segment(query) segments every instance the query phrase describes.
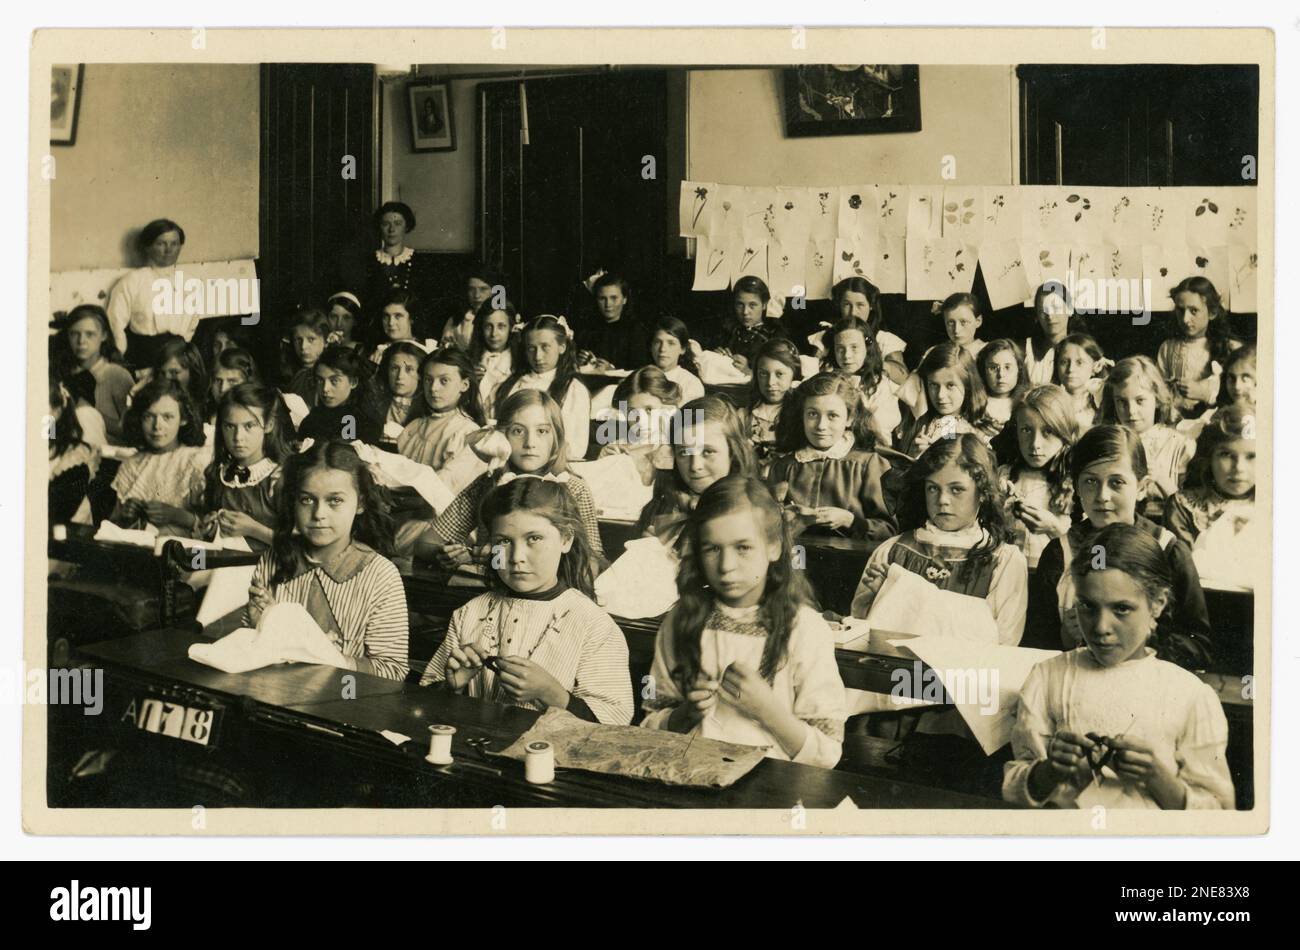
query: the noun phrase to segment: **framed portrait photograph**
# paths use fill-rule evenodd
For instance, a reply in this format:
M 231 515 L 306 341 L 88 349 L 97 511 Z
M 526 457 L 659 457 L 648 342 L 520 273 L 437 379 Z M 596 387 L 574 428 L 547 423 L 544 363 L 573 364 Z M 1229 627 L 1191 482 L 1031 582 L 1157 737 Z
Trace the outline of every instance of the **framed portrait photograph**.
M 51 144 L 71 146 L 75 141 L 84 65 L 75 65 L 56 65 L 52 66 L 51 105 Z
M 784 69 L 784 106 L 787 137 L 915 132 L 921 129 L 918 65 L 810 65 Z
M 455 149 L 454 125 L 448 83 L 410 83 L 407 88 L 413 151 L 418 152 L 450 151 Z

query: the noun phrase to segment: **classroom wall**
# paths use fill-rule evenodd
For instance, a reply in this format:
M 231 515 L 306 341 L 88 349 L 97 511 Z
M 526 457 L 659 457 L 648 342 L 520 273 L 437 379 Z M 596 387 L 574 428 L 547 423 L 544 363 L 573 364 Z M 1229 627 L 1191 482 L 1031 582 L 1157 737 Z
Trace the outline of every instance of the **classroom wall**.
M 417 215 L 417 228 L 408 243 L 418 250 L 445 253 L 473 253 L 477 251 L 478 175 L 479 141 L 477 87 L 480 82 L 492 81 L 491 74 L 516 75 L 522 67 L 463 64 L 416 66 L 415 77 L 451 80 L 451 98 L 456 148 L 452 151 L 416 153 L 411 148 L 410 121 L 406 103 L 406 88 L 412 77 L 404 76 L 382 82 L 381 131 L 381 200 L 401 200 L 410 205 Z M 528 67 L 527 76 L 539 78 L 549 72 L 573 73 L 574 67 Z M 462 73 L 472 78 L 457 79 Z
M 688 136 L 687 177 L 691 180 L 743 185 L 827 185 L 869 183 L 940 184 L 943 156 L 956 157 L 956 184 L 1014 184 L 1015 167 L 1012 116 L 1013 66 L 919 66 L 922 130 L 912 133 L 794 138 L 784 137 L 781 69 L 693 70 L 688 73 Z
M 135 231 L 156 217 L 171 217 L 183 226 L 188 239 L 180 263 L 255 258 L 259 251 L 259 65 L 102 64 L 85 65 L 75 145 L 50 149 L 56 160 L 56 177 L 51 190 L 51 270 L 55 272 L 136 265 L 132 244 Z
M 777 69 L 709 69 L 669 70 L 668 132 L 663 169 L 668 176 L 668 251 L 679 253 L 676 182 L 682 178 L 738 184 L 851 184 L 871 182 L 942 183 L 941 162 L 945 154 L 956 157 L 956 183 L 1006 184 L 1015 182 L 1014 83 L 1013 66 L 921 66 L 920 73 L 922 131 L 915 133 L 786 139 L 781 109 L 781 71 Z M 451 79 L 457 149 L 451 152 L 412 153 L 408 117 L 405 111 L 406 78 L 383 83 L 381 154 L 383 198 L 407 201 L 416 211 L 419 224 L 411 242 L 418 250 L 472 254 L 476 238 L 478 137 L 476 87 L 485 72 L 513 73 L 518 67 L 460 66 L 421 67 L 416 73 Z M 472 73 L 476 78 L 455 81 L 458 73 Z M 544 73 L 529 67 L 529 75 Z

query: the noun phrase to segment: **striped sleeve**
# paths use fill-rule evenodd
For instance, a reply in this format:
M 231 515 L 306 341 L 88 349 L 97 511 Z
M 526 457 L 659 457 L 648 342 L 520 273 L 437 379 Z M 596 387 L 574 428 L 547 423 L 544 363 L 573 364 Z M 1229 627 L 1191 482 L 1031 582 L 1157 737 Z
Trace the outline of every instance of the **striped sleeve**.
M 452 646 L 459 643 L 462 623 L 462 616 L 469 605 L 465 605 L 454 611 L 451 617 L 446 634 L 428 664 L 419 682 L 419 686 L 427 686 L 444 682 L 446 677 L 446 669 Z
M 596 557 L 604 559 L 603 543 L 602 545 L 596 506 L 590 486 L 580 477 L 571 473 L 567 484 L 569 492 L 577 506 L 590 544 Z
M 571 694 L 585 702 L 600 723 L 612 725 L 629 725 L 634 711 L 631 681 L 629 671 L 629 652 L 624 634 L 608 615 L 593 605 L 591 612 L 583 621 L 588 632 L 579 659 Z
M 364 655 L 373 663 L 378 674 L 387 678 L 397 680 L 404 679 L 409 669 L 408 647 L 409 643 L 408 619 L 404 586 L 398 569 L 384 557 L 375 556 L 358 577 L 361 583 L 359 592 L 368 599 L 363 632 Z
M 271 571 L 271 563 L 274 553 L 268 549 L 257 562 L 251 581 L 250 586 L 260 585 L 270 589 L 268 581 Z M 241 619 L 241 624 L 246 627 L 255 627 L 250 614 L 250 605 L 246 603 Z

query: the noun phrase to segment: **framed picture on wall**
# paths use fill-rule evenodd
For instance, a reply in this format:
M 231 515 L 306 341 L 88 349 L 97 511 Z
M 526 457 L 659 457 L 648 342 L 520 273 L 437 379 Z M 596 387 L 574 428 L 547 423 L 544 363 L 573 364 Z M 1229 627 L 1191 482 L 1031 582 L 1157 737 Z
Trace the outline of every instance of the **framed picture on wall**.
M 412 82 L 407 88 L 412 137 L 412 149 L 416 152 L 450 151 L 455 149 L 453 114 L 449 91 L 449 82 Z
M 82 85 L 83 65 L 53 65 L 52 70 L 51 103 L 51 145 L 75 145 L 76 132 Z
M 921 129 L 918 65 L 811 65 L 783 69 L 784 107 L 787 137 L 915 132 Z

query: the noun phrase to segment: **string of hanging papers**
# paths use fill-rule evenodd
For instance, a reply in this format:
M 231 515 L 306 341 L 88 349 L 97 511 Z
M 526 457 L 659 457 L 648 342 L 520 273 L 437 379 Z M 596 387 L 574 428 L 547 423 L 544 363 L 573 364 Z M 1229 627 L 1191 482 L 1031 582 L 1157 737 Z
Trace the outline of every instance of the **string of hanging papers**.
M 696 239 L 694 291 L 726 290 L 743 276 L 760 277 L 778 296 L 827 299 L 834 283 L 852 275 L 867 278 L 884 293 L 905 293 L 909 300 L 940 300 L 955 292 L 971 292 L 978 262 L 993 309 L 1031 301 L 1036 286 L 1055 279 L 1085 295 L 1124 296 L 1125 310 L 1169 310 L 1168 290 L 1183 278 L 1198 275 L 1210 279 L 1234 312 L 1257 311 L 1257 189 L 1253 187 L 1193 187 L 929 186 L 873 184 L 819 187 L 744 186 L 683 180 L 679 206 L 681 236 Z M 1105 310 L 1106 298 L 1094 303 Z

